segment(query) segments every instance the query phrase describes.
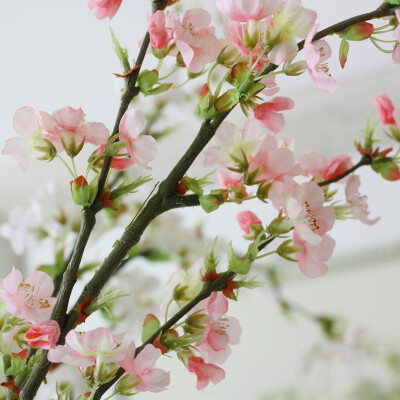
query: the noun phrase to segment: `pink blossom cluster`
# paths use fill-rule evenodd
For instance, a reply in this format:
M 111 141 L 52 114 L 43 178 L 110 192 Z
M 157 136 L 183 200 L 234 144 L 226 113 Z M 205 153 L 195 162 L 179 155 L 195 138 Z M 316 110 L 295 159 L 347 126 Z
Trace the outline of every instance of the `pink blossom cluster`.
M 67 335 L 65 341 L 66 345 L 58 345 L 55 349 L 51 349 L 48 354 L 49 361 L 56 363 L 63 363 L 77 366 L 83 369 L 93 366 L 95 379 L 100 382 L 107 377 L 102 375 L 107 368 L 107 364 L 111 367 L 111 363 L 116 363 L 124 369 L 133 379 L 135 383 L 134 388 L 134 392 L 142 392 L 147 391 L 154 392 L 158 392 L 166 389 L 170 380 L 169 373 L 154 367 L 156 362 L 161 355 L 161 351 L 150 344 L 146 345 L 142 351 L 137 355 L 135 355 L 136 347 L 133 339 L 134 335 L 132 331 L 114 335 L 105 328 L 97 328 L 97 329 L 85 332 L 70 331 Z
M 56 300 L 52 295 L 54 287 L 52 280 L 46 273 L 39 271 L 34 271 L 24 279 L 20 271 L 13 267 L 11 273 L 4 278 L 2 282 L 2 288 L 0 291 L 0 297 L 3 299 L 7 312 L 30 323 L 29 329 L 25 335 L 25 339 L 29 346 L 38 348 L 42 348 L 47 350 L 54 347 L 60 335 L 60 329 L 58 324 L 50 319 Z
M 86 122 L 83 110 L 70 107 L 65 107 L 56 111 L 51 115 L 43 111 L 39 111 L 35 104 L 29 102 L 28 105 L 17 110 L 14 115 L 13 125 L 18 136 L 6 140 L 2 154 L 8 154 L 19 160 L 21 166 L 24 170 L 31 164 L 36 150 L 48 152 L 48 160 L 54 158 L 54 153 L 61 153 L 72 142 L 82 147 L 87 142 L 99 147 L 99 154 L 105 149 L 109 139 L 109 131 L 103 123 L 97 122 Z M 119 170 L 125 170 L 135 163 L 145 168 L 151 169 L 148 164 L 155 157 L 157 150 L 155 139 L 148 135 L 138 136 L 144 130 L 146 122 L 143 112 L 137 109 L 129 109 L 124 115 L 119 125 L 120 135 L 120 142 L 126 145 L 118 151 L 130 154 L 128 158 L 117 158 L 113 160 L 112 168 Z
M 347 207 L 354 217 L 367 224 L 375 224 L 379 218 L 370 219 L 365 195 L 361 196 L 358 191 L 360 184 L 359 178 L 354 175 L 343 179 L 339 178 L 353 166 L 351 159 L 348 155 L 338 155 L 329 159 L 316 153 L 310 152 L 303 155 L 301 164 L 297 162 L 293 151 L 285 141 L 278 142 L 275 136 L 270 134 L 263 124 L 255 119 L 248 119 L 241 131 L 231 122 L 224 122 L 217 131 L 214 141 L 215 145 L 209 147 L 205 152 L 204 166 L 220 168 L 218 175 L 221 186 L 228 190 L 230 198 L 234 199 L 240 189 L 240 200 L 248 198 L 246 185 L 255 185 L 259 187 L 258 192 L 264 187 L 269 187 L 266 196 L 284 219 L 283 223 L 286 230 L 292 232 L 294 245 L 297 251 L 293 258 L 297 261 L 300 269 L 306 276 L 313 277 L 323 275 L 327 270 L 326 262 L 331 256 L 336 242 L 328 235 L 335 222 L 335 211 L 332 205 L 327 205 L 324 191 L 317 183 L 334 179 L 346 185 L 345 191 Z M 241 211 L 237 217 L 241 228 L 247 235 L 256 234 L 263 231 L 262 219 L 251 211 Z M 238 171 L 241 162 L 247 163 L 247 175 Z M 310 182 L 296 183 L 295 178 L 304 179 L 304 175 L 312 178 Z M 254 182 L 249 182 L 248 177 L 252 175 Z

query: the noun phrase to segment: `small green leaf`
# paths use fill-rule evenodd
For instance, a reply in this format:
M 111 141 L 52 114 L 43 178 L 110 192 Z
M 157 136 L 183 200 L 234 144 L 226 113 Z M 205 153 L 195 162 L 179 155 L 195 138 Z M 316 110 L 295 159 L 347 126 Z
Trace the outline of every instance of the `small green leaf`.
M 123 69 L 125 74 L 126 73 L 131 69 L 130 67 L 127 48 L 123 49 L 110 26 L 110 30 L 112 41 L 114 45 L 114 50 L 120 61 Z
M 129 184 L 124 183 L 126 182 L 121 183 L 118 187 L 111 192 L 110 196 L 110 200 L 114 200 L 123 196 L 130 193 L 135 193 L 137 188 L 146 183 L 152 180 L 150 176 L 144 177 L 139 176 L 136 180 Z
M 238 258 L 232 247 L 232 243 L 230 243 L 228 247 L 228 258 L 229 264 L 228 266 L 229 270 L 235 273 L 244 275 L 248 273 L 250 269 L 251 265 L 251 261 L 247 258 Z
M 391 4 L 391 5 L 400 6 L 400 0 L 385 0 L 385 2 Z
M 218 209 L 221 203 L 217 198 L 216 196 L 212 195 L 199 195 L 199 201 L 201 206 L 206 213 L 209 213 Z
M 152 314 L 148 314 L 145 319 L 143 325 L 143 329 L 141 338 L 143 343 L 147 341 L 161 326 L 160 322 L 157 318 L 157 317 Z

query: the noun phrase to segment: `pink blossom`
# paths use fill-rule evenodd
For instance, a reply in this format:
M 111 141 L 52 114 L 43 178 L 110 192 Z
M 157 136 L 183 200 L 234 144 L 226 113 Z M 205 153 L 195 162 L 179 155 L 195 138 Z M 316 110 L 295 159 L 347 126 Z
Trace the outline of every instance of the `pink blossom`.
M 313 39 L 319 27 L 316 23 L 307 35 L 304 46 L 304 51 L 310 77 L 315 82 L 318 87 L 326 92 L 334 92 L 337 87 L 336 81 L 332 78 L 328 72 L 328 67 L 325 61 L 332 56 L 332 52 L 330 46 L 325 40 L 318 40 L 313 42 Z
M 94 9 L 96 18 L 100 19 L 104 19 L 107 18 L 112 19 L 118 10 L 122 2 L 122 0 L 89 0 L 89 1 L 88 5 L 89 9 Z
M 202 339 L 195 344 L 206 362 L 214 362 L 219 364 L 225 362 L 231 353 L 230 344 L 234 345 L 239 343 L 241 332 L 239 322 L 236 318 L 228 317 L 224 317 L 228 310 L 228 302 L 227 298 L 214 292 L 210 297 L 205 300 L 206 307 L 209 318 L 209 322 L 206 327 Z
M 243 175 L 233 171 L 219 171 L 218 174 L 218 179 L 221 186 L 229 190 L 231 190 L 238 187 L 239 186 L 243 183 Z
M 169 42 L 173 39 L 173 28 L 166 20 L 166 16 L 164 12 L 159 10 L 152 15 L 149 20 L 148 30 L 150 37 L 150 43 L 154 48 L 161 49 L 167 46 Z
M 210 27 L 211 17 L 209 13 L 202 9 L 192 9 L 186 11 L 181 21 L 175 14 L 173 22 L 175 31 L 175 43 L 182 56 L 184 62 L 190 72 L 199 73 L 207 63 L 214 62 L 222 49 L 222 42 L 215 37 L 215 27 Z
M 77 143 L 81 143 L 85 138 L 85 143 L 91 143 L 97 146 L 107 143 L 109 136 L 109 132 L 103 123 L 97 122 L 85 122 L 85 114 L 81 108 L 77 109 L 67 106 L 52 113 L 51 117 L 47 112 L 40 112 L 42 118 L 43 128 L 48 134 L 43 136 L 52 142 L 59 152 L 63 150 L 61 139 L 65 140 L 67 135 L 73 135 Z
M 39 271 L 34 271 L 24 280 L 20 271 L 13 267 L 12 272 L 3 279 L 3 290 L 0 290 L 0 296 L 4 300 L 7 311 L 12 314 L 20 318 L 36 324 L 49 320 L 57 298 L 51 297 L 54 288 L 52 280 L 46 273 Z
M 295 230 L 293 233 L 293 245 L 302 248 L 302 252 L 294 254 L 293 258 L 297 260 L 301 272 L 309 278 L 313 278 L 321 276 L 327 272 L 328 268 L 324 262 L 328 261 L 331 257 L 335 246 L 335 241 L 328 235 L 324 235 L 319 243 L 313 244 L 303 239 L 301 235 Z
M 60 328 L 57 322 L 52 320 L 49 320 L 36 325 L 29 325 L 30 329 L 26 332 L 25 337 L 26 341 L 30 347 L 41 348 L 47 350 L 55 348 L 57 342 L 60 335 Z
M 161 350 L 150 344 L 146 345 L 142 351 L 135 357 L 135 352 L 136 348 L 134 342 L 132 341 L 129 346 L 126 356 L 123 360 L 119 362 L 120 366 L 125 369 L 126 372 L 130 374 L 136 374 L 139 380 L 139 384 L 135 387 L 135 391 L 140 392 L 148 391 L 153 392 L 159 392 L 165 390 L 167 385 L 168 387 L 170 380 L 170 373 L 154 367 L 157 360 L 162 354 Z
M 396 110 L 395 109 L 392 102 L 386 93 L 374 99 L 373 99 L 378 112 L 381 118 L 383 124 L 388 125 L 392 125 L 396 123 L 394 118 L 392 113 Z
M 277 112 L 293 109 L 294 103 L 290 98 L 282 97 L 274 97 L 271 101 L 263 103 L 254 108 L 254 117 L 258 120 L 262 122 L 266 128 L 276 134 L 282 130 L 285 125 L 284 118 L 282 114 Z
M 278 147 L 277 139 L 269 133 L 263 140 L 260 148 L 256 155 L 250 158 L 249 163 L 249 173 L 259 168 L 259 175 L 256 179 L 271 181 L 281 180 L 286 176 L 294 177 L 299 174 L 301 170 L 296 162 L 294 154 L 290 149 L 283 147 Z
M 277 66 L 298 52 L 296 38 L 306 38 L 315 21 L 317 16 L 316 12 L 302 7 L 301 0 L 287 0 L 285 5 L 281 10 L 274 14 L 274 31 L 276 30 L 278 35 L 283 38 L 268 54 L 268 59 Z
M 244 22 L 251 20 L 261 20 L 277 12 L 284 4 L 284 0 L 254 0 L 250 1 L 246 0 L 217 0 L 216 5 L 220 12 L 225 16 L 235 21 Z
M 255 214 L 251 211 L 242 211 L 237 214 L 237 219 L 239 223 L 241 229 L 248 235 L 251 233 L 251 225 L 261 225 L 262 221 L 258 218 L 256 214 Z
M 13 126 L 18 136 L 6 140 L 4 149 L 2 150 L 2 154 L 8 154 L 19 160 L 20 160 L 20 166 L 25 170 L 31 161 L 32 161 L 35 150 L 34 149 L 35 141 L 39 139 L 40 140 L 42 136 L 42 119 L 37 107 L 32 103 L 27 104 L 29 105 L 20 108 L 15 111 L 13 119 Z
M 312 152 L 303 155 L 301 164 L 305 173 L 305 175 L 314 177 L 319 175 L 323 180 L 327 180 L 335 178 L 350 169 L 353 165 L 350 156 L 345 154 L 332 156 L 330 160 L 326 157 L 316 153 Z M 345 181 L 345 178 L 339 182 Z
M 125 113 L 120 122 L 119 129 L 121 133 L 120 140 L 126 142 L 126 148 L 132 160 L 144 168 L 151 169 L 151 167 L 147 164 L 152 161 L 156 156 L 157 150 L 156 140 L 152 136 L 148 135 L 138 136 L 144 130 L 146 122 L 143 112 L 137 109 L 129 109 Z
M 204 152 L 205 157 L 203 165 L 206 167 L 211 166 L 225 167 L 234 164 L 234 162 L 230 155 L 234 156 L 241 159 L 243 153 L 247 156 L 251 155 L 258 148 L 261 141 L 267 134 L 266 130 L 260 122 L 254 119 L 250 119 L 246 121 L 243 130 L 239 130 L 232 122 L 223 122 L 218 129 L 215 136 L 215 141 L 217 142 L 217 146 L 210 147 Z
M 205 363 L 203 359 L 200 357 L 191 356 L 188 360 L 187 366 L 189 371 L 195 373 L 197 377 L 197 389 L 200 390 L 204 389 L 211 381 L 213 384 L 217 384 L 225 378 L 225 373 L 223 369 L 213 364 L 209 364 Z
M 84 368 L 106 362 L 118 362 L 123 360 L 126 356 L 129 344 L 133 341 L 133 332 L 131 331 L 116 335 L 112 335 L 112 333 L 103 327 L 93 330 L 85 332 L 87 333 L 71 331 L 66 335 L 65 341 L 66 345 L 58 345 L 55 349 L 51 349 L 48 354 L 49 361 L 57 363 L 62 362 L 66 364 L 73 365 Z
M 291 179 L 287 178 L 282 182 L 275 182 L 269 193 L 269 198 L 276 209 L 279 210 L 283 208 L 285 214 L 293 223 L 295 229 L 301 235 L 303 239 L 315 244 L 321 241 L 321 237 L 332 228 L 335 220 L 335 212 L 332 206 L 324 206 L 325 198 L 323 190 L 314 182 L 307 182 L 300 185 Z
M 380 220 L 380 216 L 373 219 L 369 219 L 369 213 L 367 200 L 367 196 L 361 196 L 358 191 L 360 184 L 360 180 L 358 176 L 352 175 L 349 179 L 347 183 L 345 191 L 346 199 L 349 204 L 353 205 L 352 211 L 355 218 L 359 220 L 363 223 L 368 225 L 372 225 L 376 223 Z

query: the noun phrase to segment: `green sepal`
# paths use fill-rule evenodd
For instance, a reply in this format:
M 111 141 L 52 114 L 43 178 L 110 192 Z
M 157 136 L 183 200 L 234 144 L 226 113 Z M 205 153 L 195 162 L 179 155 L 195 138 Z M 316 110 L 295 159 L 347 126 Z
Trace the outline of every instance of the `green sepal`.
M 347 58 L 350 46 L 349 45 L 348 41 L 344 38 L 343 38 L 340 45 L 339 54 L 339 59 L 342 69 L 344 68 L 347 61 Z
M 244 275 L 248 273 L 250 269 L 251 265 L 251 261 L 247 258 L 238 258 L 232 247 L 232 243 L 230 243 L 228 247 L 228 263 L 229 261 L 228 268 L 229 270 L 235 273 Z
M 214 106 L 217 112 L 225 112 L 229 111 L 235 106 L 238 104 L 240 99 L 241 93 L 238 89 L 230 89 L 218 98 Z
M 223 199 L 223 195 L 215 195 L 212 194 L 208 195 L 199 195 L 199 201 L 201 206 L 206 213 L 209 213 L 218 209 Z

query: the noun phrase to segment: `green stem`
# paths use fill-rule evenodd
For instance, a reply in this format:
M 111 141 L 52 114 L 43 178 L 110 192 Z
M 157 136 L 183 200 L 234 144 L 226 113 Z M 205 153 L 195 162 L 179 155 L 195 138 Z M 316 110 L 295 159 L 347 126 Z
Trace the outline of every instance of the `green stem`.
M 71 174 L 74 179 L 78 178 L 77 177 L 77 174 L 75 174 L 63 158 L 57 153 L 56 157 L 61 161 Z

